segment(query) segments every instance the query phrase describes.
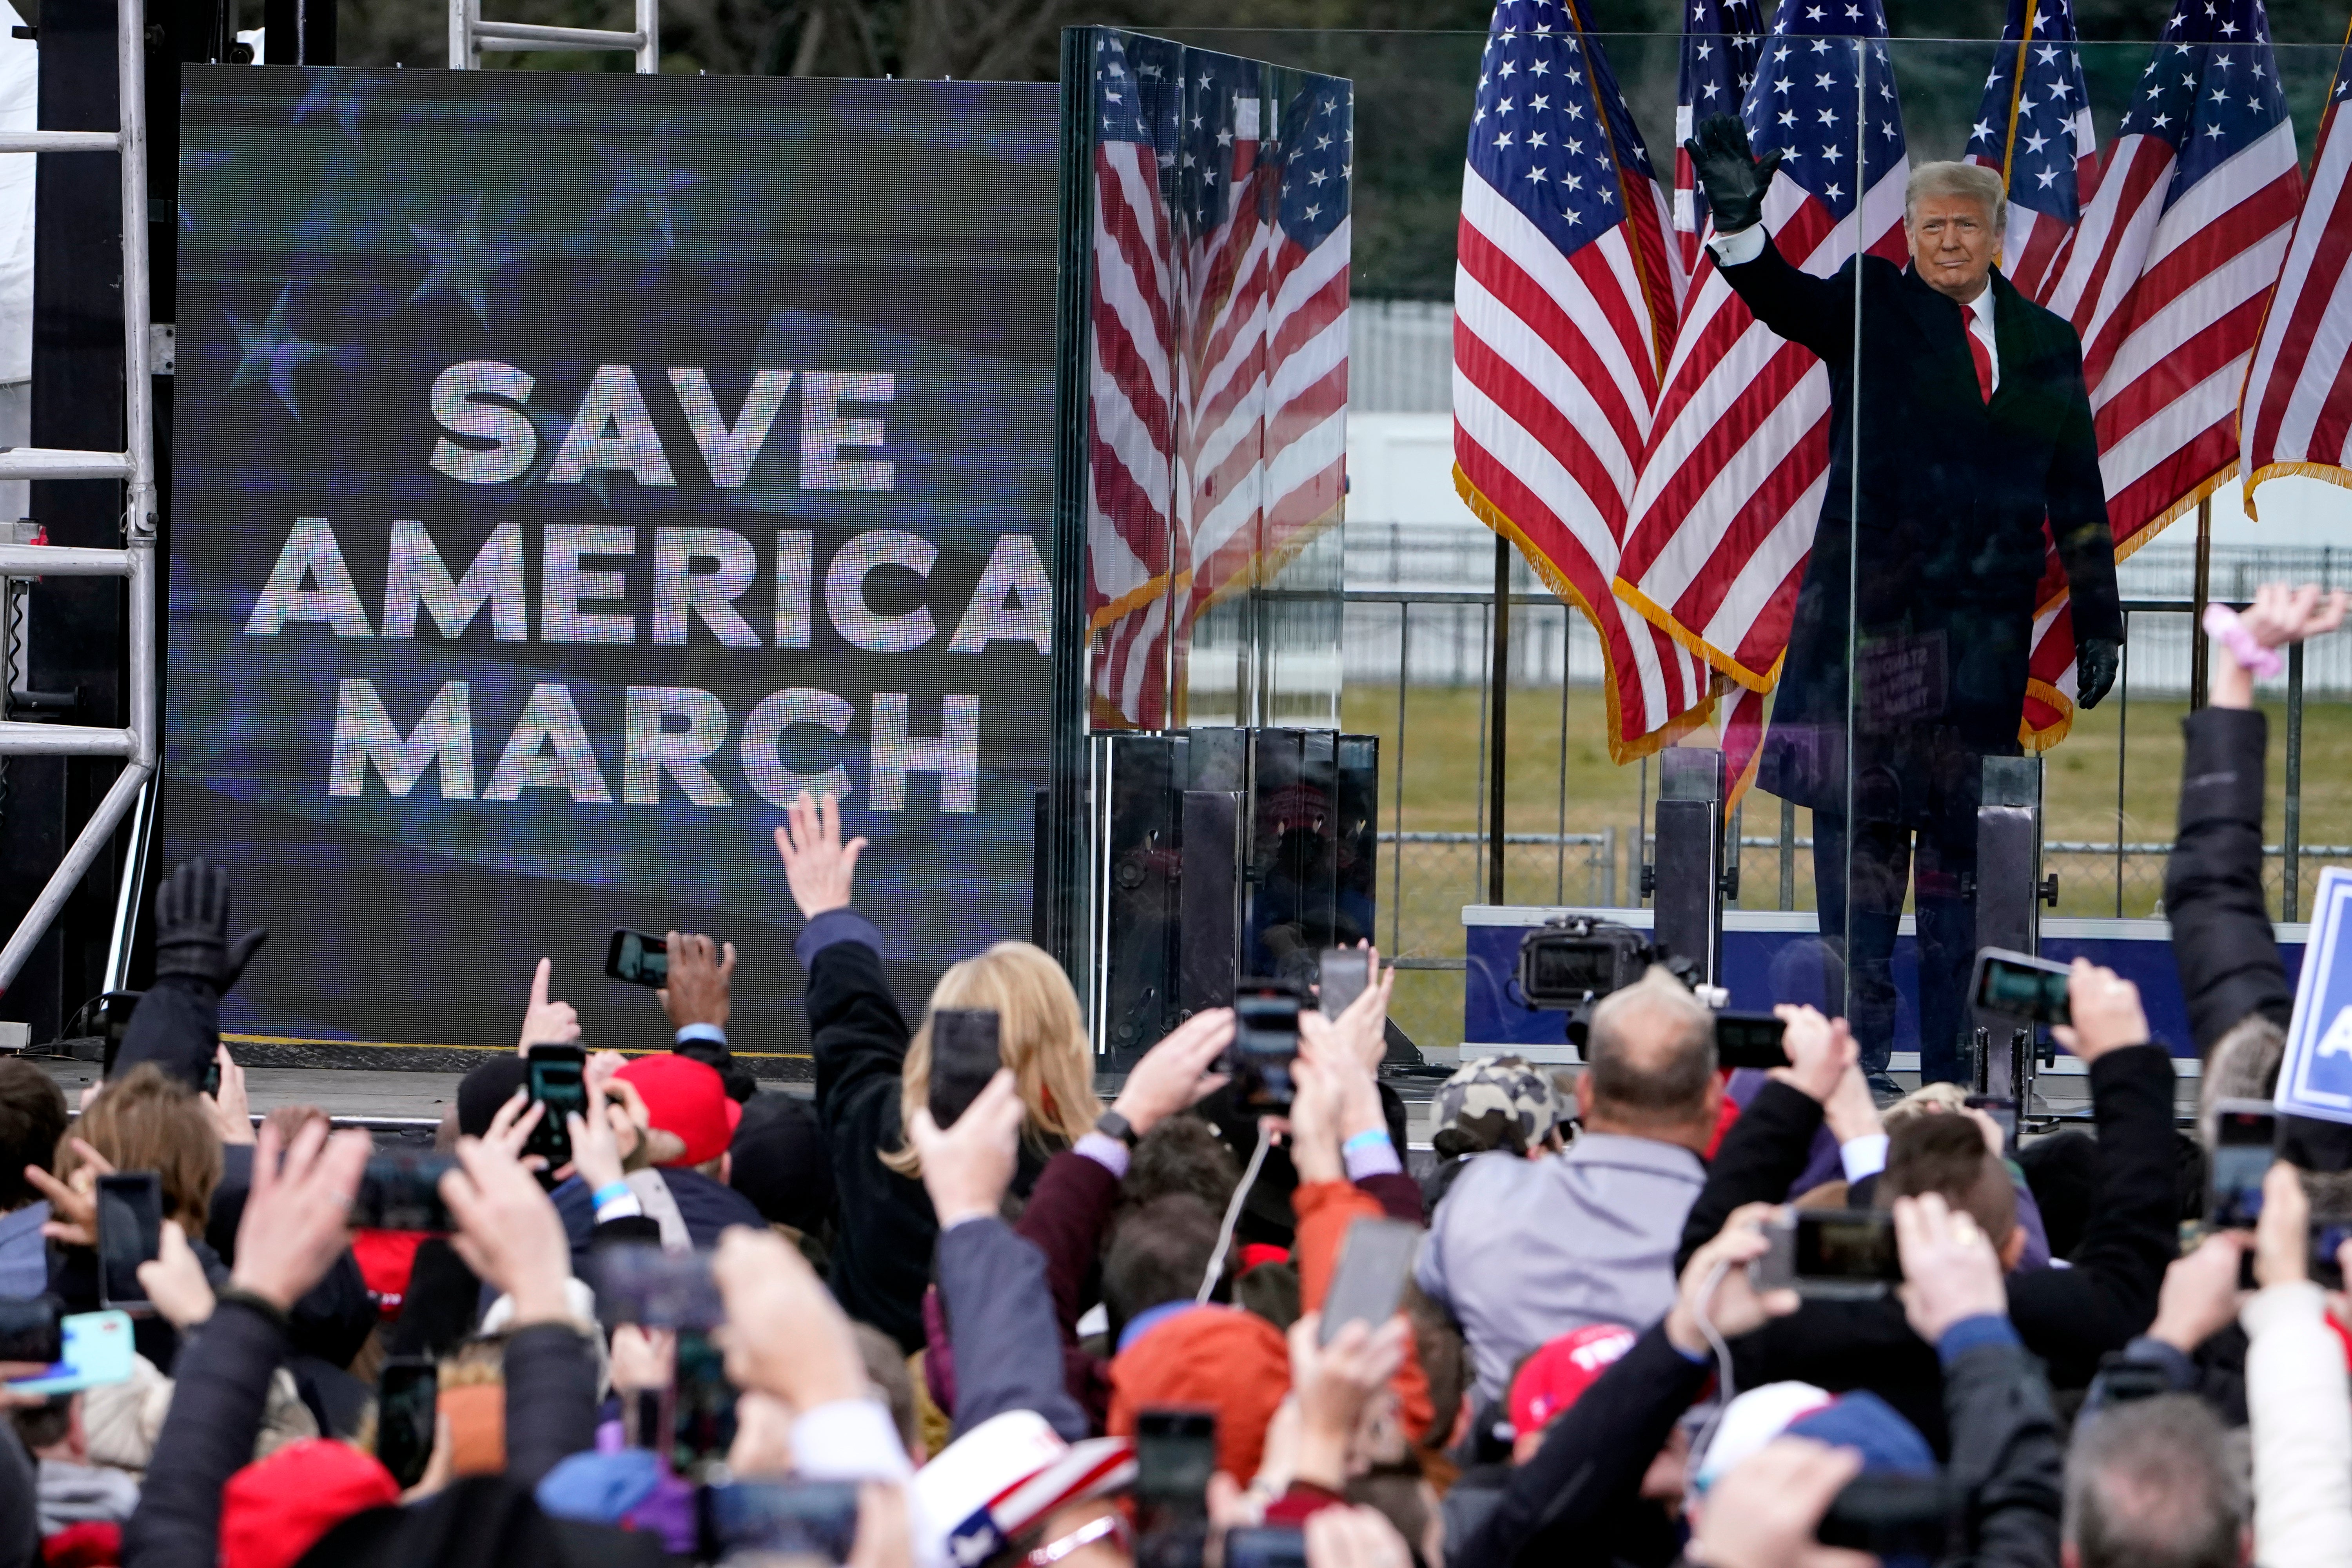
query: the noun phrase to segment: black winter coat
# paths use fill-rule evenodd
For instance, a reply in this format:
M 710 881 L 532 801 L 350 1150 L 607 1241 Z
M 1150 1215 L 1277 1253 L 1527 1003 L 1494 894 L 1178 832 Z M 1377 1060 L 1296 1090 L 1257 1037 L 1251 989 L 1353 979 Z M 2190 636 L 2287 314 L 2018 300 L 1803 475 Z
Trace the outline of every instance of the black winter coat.
M 1822 358 L 1832 379 L 1831 465 L 1813 544 L 1797 600 L 1759 784 L 1798 804 L 1846 813 L 1847 668 L 1862 671 L 1854 718 L 1853 816 L 1920 826 L 1945 816 L 1973 816 L 1981 755 L 2017 755 L 2032 633 L 2049 538 L 2055 539 L 2071 591 L 2074 636 L 2121 640 L 2123 626 L 2094 425 L 2074 329 L 1992 273 L 2000 382 L 1990 405 L 1980 396 L 1959 306 L 1911 272 L 1877 257 L 1862 258 L 1860 383 L 1855 362 L 1855 262 L 1822 279 L 1791 266 L 1768 240 L 1760 257 L 1722 273 L 1761 322 Z M 1848 653 L 1849 573 L 1859 635 Z
M 805 1002 L 816 1072 L 815 1105 L 826 1134 L 839 1205 L 839 1234 L 831 1254 L 829 1284 L 846 1315 L 887 1332 L 908 1353 L 925 1345 L 920 1302 L 929 1282 L 938 1226 L 921 1182 L 886 1167 L 880 1154 L 901 1145 L 900 1100 L 903 1062 L 911 1035 L 892 994 L 880 954 L 860 941 L 837 941 L 823 948 L 810 961 Z
M 2165 875 L 2164 901 L 2193 1037 L 2200 1056 L 2242 1019 L 2256 1013 L 2284 1027 L 2294 998 L 2280 957 L 2261 878 L 2267 720 L 2261 710 L 2207 708 L 2183 719 L 2184 756 L 2178 836 Z
M 2098 1136 L 2098 1176 L 2090 1221 L 2069 1268 L 2023 1270 L 2008 1277 L 2010 1317 L 2028 1350 L 2046 1362 L 2052 1382 L 2061 1388 L 2086 1388 L 2105 1352 L 2122 1349 L 2152 1321 L 2164 1272 L 2178 1252 L 2171 1062 L 2160 1046 L 2139 1046 L 2113 1051 L 2092 1063 L 2089 1075 Z M 1946 1447 L 1937 1353 L 1911 1330 L 1900 1301 L 1891 1299 L 1860 1302 L 1813 1300 L 1732 1345 L 1739 1388 L 1794 1378 L 1837 1392 L 1868 1386 L 1913 1422 L 1940 1452 Z M 1742 1203 L 1782 1201 L 1808 1160 L 1822 1108 L 1801 1091 L 1778 1081 L 1766 1084 L 1727 1133 L 1688 1217 L 1676 1260 L 1677 1271 Z

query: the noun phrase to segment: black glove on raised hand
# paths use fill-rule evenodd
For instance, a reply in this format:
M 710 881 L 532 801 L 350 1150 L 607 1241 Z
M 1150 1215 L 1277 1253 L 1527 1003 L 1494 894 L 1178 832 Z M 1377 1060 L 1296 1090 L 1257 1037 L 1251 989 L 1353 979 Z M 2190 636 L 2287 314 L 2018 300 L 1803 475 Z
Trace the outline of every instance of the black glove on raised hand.
M 268 937 L 267 929 L 252 930 L 231 942 L 227 935 L 230 920 L 230 890 L 226 870 L 200 858 L 180 865 L 159 889 L 156 903 L 156 978 L 184 975 L 209 982 L 216 992 L 225 994 L 236 983 L 250 958 Z
M 2081 639 L 2077 645 L 2077 700 L 2080 707 L 2086 709 L 2095 708 L 2111 689 L 2118 671 L 2120 645 L 2116 639 L 2091 637 Z
M 1695 174 L 1706 195 L 1716 232 L 1723 236 L 1740 232 L 1761 221 L 1765 196 L 1782 157 L 1777 148 L 1759 161 L 1751 154 L 1747 131 L 1738 117 L 1721 113 L 1701 122 L 1685 147 L 1691 156 Z

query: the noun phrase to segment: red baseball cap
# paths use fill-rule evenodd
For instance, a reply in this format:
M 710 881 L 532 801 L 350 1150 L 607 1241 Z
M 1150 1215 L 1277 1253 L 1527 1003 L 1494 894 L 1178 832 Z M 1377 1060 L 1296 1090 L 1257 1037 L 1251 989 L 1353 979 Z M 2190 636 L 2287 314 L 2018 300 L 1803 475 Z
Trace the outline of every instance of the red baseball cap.
M 289 1568 L 334 1526 L 364 1510 L 397 1504 L 401 1491 L 396 1481 L 379 1461 L 342 1443 L 329 1438 L 297 1441 L 238 1470 L 222 1489 L 218 1556 L 223 1568 Z
M 646 1103 L 652 1127 L 681 1138 L 687 1148 L 679 1158 L 660 1163 L 671 1166 L 697 1166 L 727 1152 L 741 1117 L 741 1106 L 728 1096 L 721 1074 L 705 1063 L 672 1053 L 637 1058 L 615 1075 L 632 1084 Z
M 1508 1405 L 1513 1429 L 1521 1436 L 1539 1431 L 1568 1409 L 1615 1362 L 1630 1350 L 1637 1338 L 1631 1330 L 1617 1324 L 1592 1324 L 1552 1340 L 1529 1355 L 1515 1375 L 1509 1390 Z

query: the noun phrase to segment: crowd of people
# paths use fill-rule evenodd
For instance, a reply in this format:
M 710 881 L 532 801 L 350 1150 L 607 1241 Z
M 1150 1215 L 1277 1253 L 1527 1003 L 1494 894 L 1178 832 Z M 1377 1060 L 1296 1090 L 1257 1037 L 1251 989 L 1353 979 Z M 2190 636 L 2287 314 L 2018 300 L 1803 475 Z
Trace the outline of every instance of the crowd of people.
M 1842 1019 L 1783 1006 L 1786 1068 L 1720 1072 L 1708 1008 L 1664 968 L 1598 1003 L 1573 1082 L 1507 1056 L 1466 1065 L 1437 1096 L 1433 1163 L 1411 1173 L 1402 1101 L 1380 1076 L 1391 970 L 1334 1016 L 1303 1009 L 1288 1106 L 1270 1115 L 1228 1078 L 1234 1012 L 1198 1014 L 1144 1055 L 1104 1106 L 1077 998 L 1046 954 L 1007 942 L 950 967 L 912 1024 L 885 976 L 889 938 L 853 905 L 858 856 L 832 800 L 801 798 L 778 833 L 816 1067 L 814 1099 L 758 1088 L 727 1045 L 733 948 L 672 932 L 665 1006 L 674 1049 L 588 1055 L 564 1163 L 548 1170 L 528 1047 L 577 1041 L 578 1021 L 539 967 L 517 1047 L 467 1074 L 441 1134 L 446 1229 L 353 1228 L 373 1142 L 311 1108 L 252 1116 L 217 1011 L 257 943 L 233 934 L 226 875 L 200 862 L 175 870 L 157 901 L 157 969 L 103 1081 L 77 1109 L 33 1062 L 0 1059 L 0 1300 L 100 1307 L 100 1176 L 154 1172 L 163 1215 L 129 1376 L 60 1394 L 0 1394 L 0 1565 L 612 1564 L 823 1558 L 876 1568 L 1507 1567 L 1511 1564 L 1843 1568 L 1878 1560 L 2037 1568 L 2340 1568 L 2352 1560 L 2352 1306 L 2312 1251 L 2313 1215 L 2352 1211 L 2347 1177 L 2273 1163 L 2256 1226 L 2197 1235 L 2212 1122 L 2175 1130 L 2175 1066 L 2127 981 L 2077 962 L 2059 1042 L 2084 1064 L 2095 1126 L 2016 1142 L 1948 1084 L 1885 1102 Z M 2179 836 L 2165 891 L 2208 1101 L 2273 1091 L 2292 998 L 2260 887 L 2265 730 L 2247 670 L 2221 647 L 2210 707 L 2189 716 Z M 1793 1208 L 1890 1213 L 1902 1283 L 1880 1292 L 1804 1293 L 1764 1269 Z M 992 1010 L 1003 1067 L 949 1126 L 933 1119 L 934 1015 Z M 1342 1305 L 1349 1248 L 1379 1222 L 1424 1227 L 1393 1312 Z M 393 1366 L 434 1368 L 431 1452 L 414 1479 L 388 1467 Z M 2242 623 L 2268 647 L 2335 628 L 2344 598 L 2266 587 Z M 618 1288 L 620 1260 L 660 1257 L 708 1316 Z

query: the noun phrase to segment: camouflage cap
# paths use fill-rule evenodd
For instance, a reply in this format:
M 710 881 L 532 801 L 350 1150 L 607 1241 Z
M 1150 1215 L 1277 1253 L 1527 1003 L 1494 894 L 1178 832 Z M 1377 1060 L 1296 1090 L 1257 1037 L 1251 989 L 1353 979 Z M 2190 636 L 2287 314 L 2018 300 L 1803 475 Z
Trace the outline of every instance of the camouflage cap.
M 1434 1100 L 1433 1122 L 1437 1132 L 1466 1152 L 1474 1148 L 1509 1148 L 1521 1152 L 1541 1142 L 1565 1119 L 1565 1106 L 1549 1069 L 1507 1055 L 1479 1058 L 1461 1068 L 1441 1088 Z

